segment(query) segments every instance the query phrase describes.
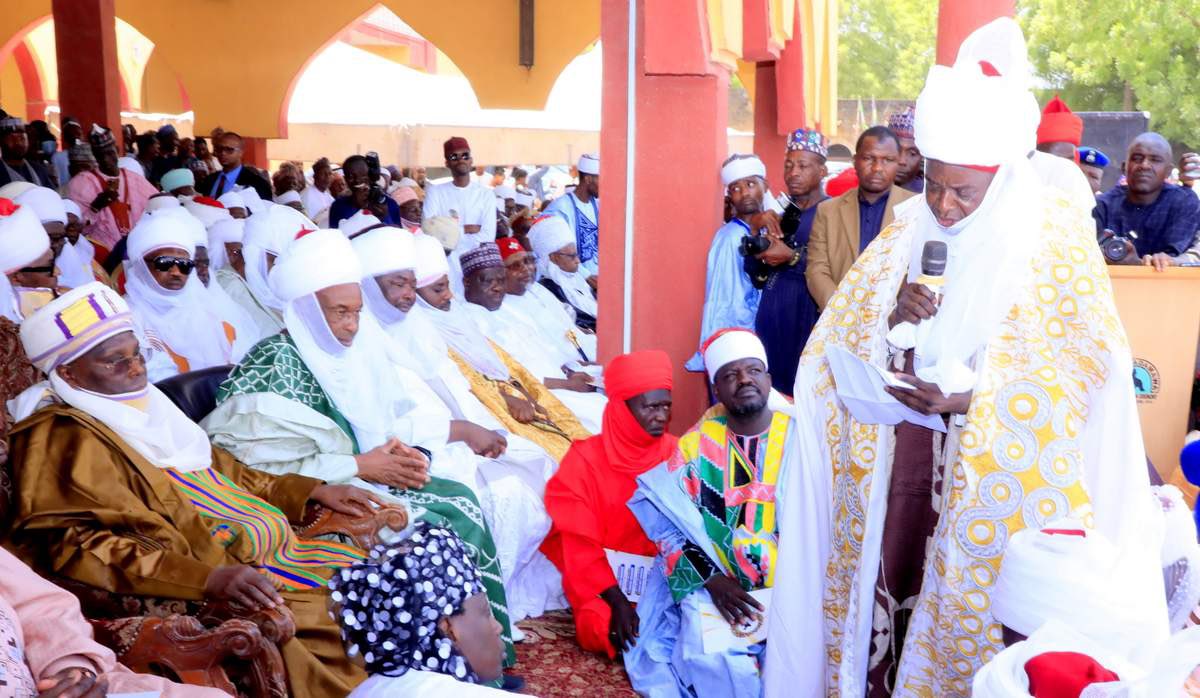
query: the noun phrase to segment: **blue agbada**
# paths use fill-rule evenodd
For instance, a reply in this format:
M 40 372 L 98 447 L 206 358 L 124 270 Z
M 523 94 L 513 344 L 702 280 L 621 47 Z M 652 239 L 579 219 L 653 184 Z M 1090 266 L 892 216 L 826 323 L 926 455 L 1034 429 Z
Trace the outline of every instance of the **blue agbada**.
M 720 329 L 736 327 L 754 330 L 756 316 L 762 292 L 754 286 L 744 269 L 742 256 L 738 252 L 741 239 L 751 233 L 750 226 L 735 217 L 716 232 L 708 254 L 705 295 L 699 344 Z M 688 371 L 704 371 L 702 356 L 698 351 L 686 364 Z

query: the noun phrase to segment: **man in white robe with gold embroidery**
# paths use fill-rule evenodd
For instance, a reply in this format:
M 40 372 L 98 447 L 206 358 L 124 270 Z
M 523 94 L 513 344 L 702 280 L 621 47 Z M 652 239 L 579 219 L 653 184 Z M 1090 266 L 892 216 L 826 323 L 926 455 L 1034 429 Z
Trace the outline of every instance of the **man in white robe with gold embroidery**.
M 825 309 L 801 359 L 794 391 L 803 467 L 792 471 L 792 502 L 781 519 L 777 602 L 772 606 L 765 683 L 767 696 L 968 695 L 974 673 L 1003 647 L 989 598 L 1009 536 L 1066 515 L 1082 519 L 1132 556 L 1157 554 L 1136 540 L 1152 515 L 1148 475 L 1131 380 L 1132 358 L 1091 223 L 1057 191 L 1043 188 L 1028 161 L 1039 118 L 1024 41 L 1016 22 L 1004 17 L 978 30 L 963 43 L 954 67 L 933 66 L 916 106 L 915 140 L 927 159 L 925 198 L 914 200 L 859 258 Z M 937 415 L 945 433 L 904 420 L 891 427 L 863 414 L 861 422 L 839 397 L 828 357 L 838 347 L 879 368 L 895 368 L 912 389 L 886 389 L 891 398 L 923 415 Z M 948 252 L 940 299 L 917 281 L 924 247 L 929 240 L 944 243 Z M 1164 599 L 1161 575 L 1148 563 L 1141 589 L 1154 599 Z

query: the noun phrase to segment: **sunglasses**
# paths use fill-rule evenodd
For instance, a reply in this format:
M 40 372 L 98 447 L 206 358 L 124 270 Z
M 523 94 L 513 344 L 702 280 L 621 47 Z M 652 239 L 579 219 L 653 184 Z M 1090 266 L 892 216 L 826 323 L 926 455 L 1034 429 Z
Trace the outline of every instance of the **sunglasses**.
M 39 267 L 24 267 L 19 270 L 20 273 L 41 274 L 50 274 L 55 272 L 56 267 L 52 264 Z
M 188 258 L 165 255 L 161 255 L 154 258 L 151 263 L 154 269 L 161 273 L 165 273 L 171 270 L 172 266 L 178 268 L 180 272 L 185 275 L 190 274 L 195 267 L 195 262 Z
M 446 157 L 447 161 L 454 162 L 461 160 L 468 160 L 472 158 L 471 152 L 467 152 L 459 153 L 452 153 Z

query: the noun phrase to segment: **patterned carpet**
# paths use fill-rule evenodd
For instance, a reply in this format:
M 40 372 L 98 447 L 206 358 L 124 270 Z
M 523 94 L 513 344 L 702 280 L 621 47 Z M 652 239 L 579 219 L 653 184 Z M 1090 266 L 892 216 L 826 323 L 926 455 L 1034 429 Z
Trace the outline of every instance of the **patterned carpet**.
M 572 618 L 568 611 L 555 611 L 536 619 L 528 619 L 517 624 L 528 635 L 525 641 L 516 645 L 518 663 L 514 670 L 528 682 L 522 693 L 548 698 L 585 696 L 600 698 L 635 696 L 622 665 L 598 654 L 585 653 L 576 644 Z

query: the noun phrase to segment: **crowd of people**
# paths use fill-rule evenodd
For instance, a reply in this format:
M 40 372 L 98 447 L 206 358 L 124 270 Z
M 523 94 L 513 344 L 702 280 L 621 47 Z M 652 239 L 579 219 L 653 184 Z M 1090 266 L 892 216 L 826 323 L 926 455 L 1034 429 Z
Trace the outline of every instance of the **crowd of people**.
M 915 105 L 858 137 L 851 169 L 829 178 L 828 138 L 812 128 L 791 133 L 777 191 L 757 156 L 733 155 L 721 167 L 727 214 L 709 249 L 699 349 L 685 364 L 708 382 L 712 407 L 672 419 L 673 359 L 653 349 L 597 361 L 600 157 L 580 156 L 573 188 L 550 200 L 536 170 L 478 167 L 466 138 L 444 142 L 445 181 L 430 181 L 424 168 L 384 167 L 376 153 L 262 171 L 243 160 L 243 139 L 232 131 L 182 139 L 171 125 L 145 135 L 62 119 L 60 150 L 45 124 L 0 116 L 0 336 L 8 390 L 22 365 L 31 378 L 7 396 L 1 435 L 13 488 L 0 554 L 1 678 L 21 696 L 148 690 L 185 697 L 215 693 L 130 672 L 92 638 L 75 599 L 43 578 L 52 575 L 111 592 L 293 611 L 298 633 L 280 647 L 293 696 L 487 695 L 523 687 L 513 645 L 526 639 L 516 622 L 569 607 L 581 649 L 622 661 L 634 691 L 650 697 L 1200 695 L 1200 544 L 1181 492 L 1150 482 L 1130 377 L 1133 363 L 1103 263 L 1168 266 L 1200 260 L 1200 156 L 1184 154 L 1174 183 L 1172 146 L 1152 132 L 1130 143 L 1117 187 L 1097 191 L 1108 157 L 1082 144 L 1082 121 L 1057 98 L 1039 110 L 1020 29 L 999 19 L 966 39 L 954 66 L 933 68 Z M 404 507 L 409 523 L 374 549 L 300 537 L 294 529 L 313 505 L 357 517 L 385 505 Z M 216 372 L 220 385 L 203 415 L 187 412 L 163 386 Z

